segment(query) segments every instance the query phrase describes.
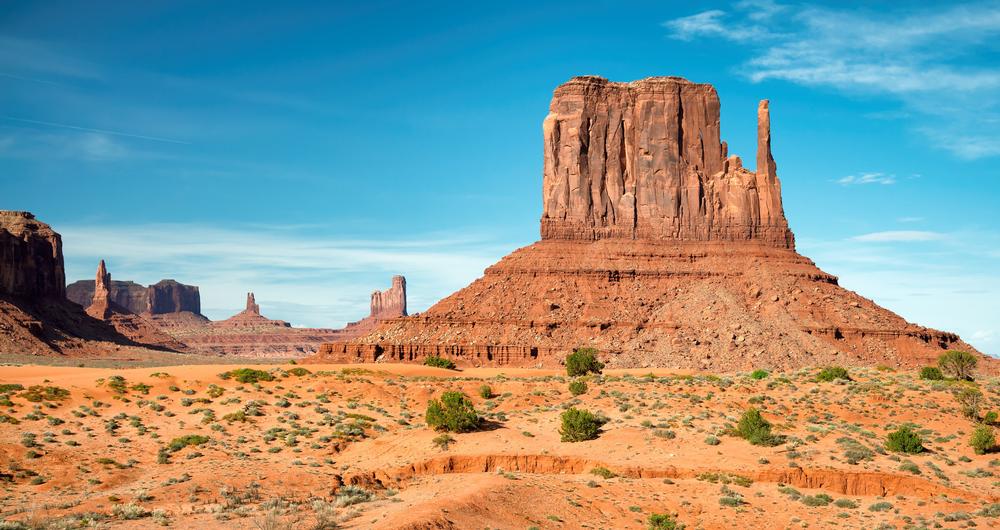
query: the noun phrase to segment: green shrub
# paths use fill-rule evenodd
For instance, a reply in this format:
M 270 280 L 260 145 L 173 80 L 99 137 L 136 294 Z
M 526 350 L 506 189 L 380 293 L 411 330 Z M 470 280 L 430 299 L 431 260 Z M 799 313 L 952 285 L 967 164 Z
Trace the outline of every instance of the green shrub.
M 50 386 L 32 385 L 19 396 L 31 402 L 54 401 L 61 401 L 67 399 L 70 394 L 69 390 L 60 387 Z
M 908 426 L 902 426 L 887 436 L 885 447 L 888 451 L 899 452 L 909 454 L 916 454 L 924 451 L 921 437 Z
M 761 369 L 756 369 L 748 376 L 752 379 L 757 380 L 765 379 L 770 375 L 768 371 Z
M 478 390 L 479 396 L 485 399 L 489 399 L 493 396 L 493 392 L 492 388 L 488 385 L 481 385 Z
M 444 451 L 448 449 L 451 443 L 453 443 L 456 441 L 453 437 L 446 433 L 444 433 L 439 435 L 432 439 L 432 443 L 441 450 Z
M 301 367 L 297 367 L 287 370 L 288 374 L 298 377 L 303 377 L 303 376 L 311 374 L 311 372 L 305 368 Z
M 925 380 L 944 380 L 944 375 L 938 367 L 927 366 L 922 368 L 919 375 L 920 379 Z
M 973 388 L 962 388 L 955 393 L 955 399 L 962 408 L 962 412 L 965 417 L 974 420 L 978 418 L 979 411 L 983 401 L 983 394 L 979 391 Z
M 429 366 L 443 368 L 451 370 L 455 370 L 456 366 L 454 362 L 449 359 L 433 355 L 425 358 L 424 363 L 422 364 Z
M 973 432 L 970 439 L 970 444 L 976 453 L 980 455 L 984 454 L 993 449 L 996 445 L 996 441 L 993 428 L 985 424 L 980 424 Z
M 480 418 L 475 410 L 471 401 L 466 395 L 456 391 L 449 391 L 442 394 L 440 400 L 434 399 L 429 401 L 425 416 L 425 420 L 428 426 L 436 430 L 452 432 L 467 432 L 475 430 L 480 425 Z
M 261 370 L 246 368 L 238 368 L 219 375 L 223 379 L 234 379 L 241 383 L 257 383 L 261 381 L 273 381 L 274 377 L 268 372 Z
M 737 434 L 754 445 L 771 446 L 779 444 L 781 440 L 771 432 L 772 427 L 770 423 L 762 417 L 759 410 L 755 408 L 749 408 L 742 416 L 738 423 L 736 430 Z
M 618 475 L 607 468 L 603 467 L 596 467 L 591 469 L 590 473 L 601 477 L 605 479 L 609 479 L 617 477 Z
M 600 427 L 604 424 L 604 420 L 598 417 L 589 411 L 581 409 L 569 408 L 561 414 L 561 427 L 559 431 L 563 442 L 578 442 L 596 439 L 599 433 Z
M 167 445 L 170 452 L 177 452 L 189 446 L 195 446 L 204 444 L 209 441 L 209 437 L 201 435 L 187 435 L 175 438 Z
M 822 369 L 817 376 L 817 380 L 823 382 L 831 382 L 837 379 L 847 380 L 851 380 L 847 370 L 839 366 L 829 366 Z
M 869 510 L 873 512 L 884 512 L 889 510 L 893 508 L 893 506 L 890 502 L 880 501 L 882 502 L 877 502 L 869 506 Z
M 597 358 L 597 350 L 593 348 L 579 348 L 566 358 L 565 363 L 568 375 L 572 377 L 581 376 L 590 373 L 600 374 L 604 366 Z
M 108 378 L 105 385 L 115 393 L 121 395 L 127 393 L 127 385 L 126 381 L 124 377 L 119 375 L 115 375 Z
M 973 373 L 978 361 L 976 357 L 968 352 L 953 350 L 949 350 L 940 356 L 938 360 L 938 364 L 941 370 L 945 373 L 956 379 L 965 380 L 972 380 Z
M 672 515 L 667 514 L 651 513 L 648 519 L 648 530 L 682 530 L 686 527 L 682 524 L 678 523 Z
M 572 395 L 575 396 L 581 395 L 587 392 L 588 388 L 586 382 L 581 379 L 577 379 L 570 382 L 569 385 L 569 390 Z

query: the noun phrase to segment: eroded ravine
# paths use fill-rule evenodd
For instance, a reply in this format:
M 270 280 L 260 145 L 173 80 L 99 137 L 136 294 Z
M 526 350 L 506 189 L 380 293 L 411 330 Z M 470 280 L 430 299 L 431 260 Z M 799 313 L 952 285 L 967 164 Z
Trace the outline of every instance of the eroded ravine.
M 619 466 L 597 460 L 577 457 L 533 454 L 490 454 L 486 455 L 453 455 L 438 457 L 393 468 L 344 474 L 335 479 L 335 486 L 356 485 L 371 488 L 395 488 L 404 486 L 412 479 L 424 476 L 459 473 L 490 473 L 499 471 L 551 475 L 567 475 L 587 473 L 597 467 L 604 467 L 621 477 L 640 479 L 694 479 L 705 473 L 725 473 L 745 477 L 755 482 L 778 483 L 804 488 L 820 489 L 839 494 L 855 496 L 879 496 L 902 495 L 925 498 L 941 495 L 969 500 L 987 500 L 993 502 L 1000 500 L 1000 496 L 977 493 L 933 483 L 923 478 L 870 471 L 852 471 L 835 469 L 767 468 L 752 470 L 701 468 Z

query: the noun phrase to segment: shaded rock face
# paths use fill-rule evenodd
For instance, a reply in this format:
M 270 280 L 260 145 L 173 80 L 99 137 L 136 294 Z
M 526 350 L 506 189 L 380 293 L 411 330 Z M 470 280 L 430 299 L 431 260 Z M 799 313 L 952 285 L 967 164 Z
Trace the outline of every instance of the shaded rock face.
M 374 291 L 371 296 L 370 312 L 370 316 L 379 319 L 393 318 L 407 315 L 406 304 L 406 282 L 403 276 L 397 275 L 392 278 L 392 284 L 390 288 L 384 291 Z
M 0 290 L 0 294 L 18 297 L 49 298 L 63 298 L 65 294 L 65 274 L 63 260 L 61 237 L 50 226 L 35 219 L 31 213 L 19 211 L 0 211 Z
M 759 368 L 789 369 L 826 364 L 913 367 L 930 364 L 947 348 L 979 353 L 955 334 L 921 327 L 838 285 L 837 279 L 794 250 L 794 239 L 782 212 L 780 188 L 771 151 L 769 102 L 758 106 L 758 168 L 750 172 L 719 140 L 719 103 L 714 88 L 675 78 L 654 78 L 631 83 L 610 83 L 598 77 L 576 78 L 556 89 L 544 126 L 544 152 L 542 240 L 505 256 L 479 279 L 418 315 L 386 320 L 361 337 L 323 345 L 311 362 L 421 362 L 429 355 L 445 356 L 464 366 L 558 367 L 575 347 L 595 346 L 610 367 L 658 367 L 729 372 Z M 984 373 L 1000 373 L 1000 362 L 982 356 L 980 366 Z
M 542 239 L 592 240 L 610 238 L 709 241 L 753 241 L 784 248 L 794 248 L 794 239 L 782 212 L 780 190 L 770 152 L 769 114 L 766 101 L 760 105 L 758 133 L 759 141 L 757 174 L 744 169 L 738 157 L 727 158 L 726 148 L 720 139 L 719 100 L 714 87 L 674 77 L 651 78 L 630 83 L 613 83 L 597 76 L 576 77 L 556 89 L 543 128 L 544 149 Z
M 167 279 L 146 287 L 134 282 L 114 280 L 110 282 L 110 300 L 136 314 L 163 315 L 186 312 L 200 315 L 200 292 L 197 286 L 183 284 L 171 279 Z M 66 286 L 66 297 L 84 307 L 88 306 L 94 294 L 94 280 L 81 280 Z

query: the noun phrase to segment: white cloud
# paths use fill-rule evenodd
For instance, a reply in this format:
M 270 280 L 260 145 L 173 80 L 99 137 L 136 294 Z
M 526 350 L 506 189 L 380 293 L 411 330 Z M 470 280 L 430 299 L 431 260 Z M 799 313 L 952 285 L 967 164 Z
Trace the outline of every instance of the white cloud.
M 290 226 L 248 226 L 225 228 L 188 224 L 160 224 L 133 226 L 60 225 L 69 281 L 92 278 L 99 259 L 106 259 L 113 278 L 148 284 L 167 278 L 200 286 L 203 310 L 212 319 L 228 318 L 242 307 L 246 291 L 254 291 L 266 315 L 304 326 L 337 327 L 366 316 L 370 292 L 387 287 L 392 274 L 407 276 L 411 308 L 419 312 L 480 276 L 483 270 L 516 245 L 499 243 L 479 234 L 441 236 L 434 234 L 400 240 L 365 240 L 337 238 L 318 227 Z
M 945 239 L 945 235 L 937 232 L 925 231 L 900 230 L 898 231 L 884 231 L 865 234 L 850 238 L 851 240 L 861 242 L 889 243 L 892 242 L 913 242 L 936 241 Z
M 881 184 L 884 185 L 895 184 L 896 180 L 894 175 L 888 175 L 878 172 L 872 173 L 865 173 L 858 175 L 849 175 L 837 180 L 837 184 L 846 185 Z
M 829 87 L 851 93 L 883 94 L 899 99 L 905 109 L 892 112 L 894 116 L 915 115 L 927 123 L 918 128 L 933 144 L 966 159 L 1000 155 L 1000 70 L 995 61 L 969 61 L 978 51 L 991 58 L 995 51 L 992 46 L 1000 36 L 1000 2 L 994 0 L 939 7 L 891 7 L 880 12 L 859 8 L 770 4 L 763 12 L 756 2 L 736 2 L 732 11 L 712 10 L 664 22 L 674 38 L 689 40 L 701 37 L 744 43 L 752 56 L 739 68 L 751 81 L 780 80 L 808 86 Z M 759 28 L 762 17 L 768 20 L 766 31 Z

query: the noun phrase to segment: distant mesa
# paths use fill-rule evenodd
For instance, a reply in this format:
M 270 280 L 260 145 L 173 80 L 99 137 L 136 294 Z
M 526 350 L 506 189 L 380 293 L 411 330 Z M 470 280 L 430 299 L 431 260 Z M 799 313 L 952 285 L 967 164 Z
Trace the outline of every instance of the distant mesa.
M 207 318 L 201 314 L 200 292 L 197 286 L 184 284 L 171 279 L 165 279 L 146 287 L 134 282 L 113 280 L 108 284 L 109 300 L 133 313 L 141 315 L 161 327 L 169 327 L 179 325 L 191 325 L 208 322 Z M 66 286 L 66 297 L 84 307 L 89 306 L 95 292 L 95 280 L 80 280 Z
M 406 316 L 406 282 L 404 276 L 393 276 L 391 287 L 384 291 L 375 291 L 371 296 L 370 315 L 341 329 L 309 328 L 293 328 L 288 322 L 270 319 L 263 315 L 253 292 L 248 293 L 244 310 L 228 319 L 209 324 L 174 328 L 170 330 L 175 337 L 191 347 L 206 353 L 254 358 L 283 357 L 302 357 L 315 354 L 321 345 L 328 342 L 348 340 L 372 330 L 383 320 Z
M 783 212 L 781 189 L 771 151 L 771 108 L 766 99 L 757 106 L 757 169 L 748 170 L 720 139 L 720 104 L 715 88 L 676 77 L 655 77 L 628 83 L 611 82 L 596 76 L 576 77 L 556 88 L 542 128 L 543 154 L 541 240 L 511 253 L 487 269 L 482 277 L 416 316 L 387 319 L 357 338 L 324 344 L 311 362 L 420 362 L 429 355 L 445 356 L 464 366 L 557 367 L 575 346 L 596 346 L 611 367 L 660 367 L 731 372 L 758 368 L 787 369 L 825 364 L 911 366 L 931 364 L 941 352 L 953 348 L 980 354 L 954 334 L 918 326 L 838 285 L 838 280 L 795 251 L 794 238 Z M 986 372 L 998 372 L 998 362 L 981 362 Z

